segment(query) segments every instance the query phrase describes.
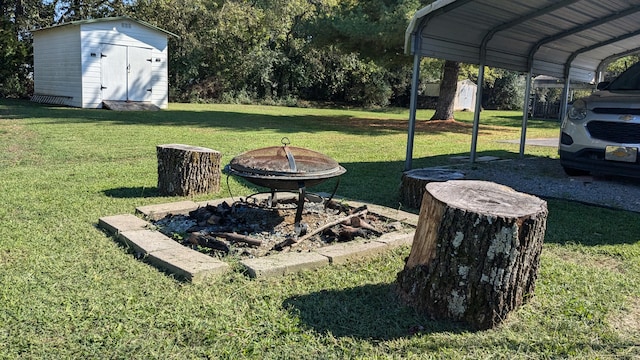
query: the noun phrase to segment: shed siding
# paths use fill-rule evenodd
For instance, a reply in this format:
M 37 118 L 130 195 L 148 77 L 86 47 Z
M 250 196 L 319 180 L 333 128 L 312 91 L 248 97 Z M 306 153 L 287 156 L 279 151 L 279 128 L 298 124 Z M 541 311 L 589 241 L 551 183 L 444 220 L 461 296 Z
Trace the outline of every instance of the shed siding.
M 152 98 L 151 102 L 163 109 L 168 107 L 168 95 L 169 91 L 168 86 L 168 63 L 167 50 L 165 46 L 164 51 L 160 52 L 154 49 L 152 67 Z
M 151 102 L 161 108 L 166 108 L 168 104 L 168 89 L 167 40 L 165 34 L 131 21 L 123 20 L 118 21 L 91 23 L 82 25 L 81 33 L 82 49 L 84 102 L 82 106 L 93 108 L 100 107 L 102 99 L 101 88 L 100 50 L 105 46 L 112 45 L 120 45 L 132 47 L 147 48 L 152 49 L 152 73 L 150 81 L 152 90 Z M 96 56 L 90 56 L 93 52 Z
M 67 97 L 71 98 L 65 104 L 71 106 L 82 107 L 82 94 L 81 85 L 82 79 L 79 33 L 77 27 L 63 27 L 44 32 L 36 32 L 33 39 L 34 59 L 34 94 L 41 95 Z
M 34 94 L 46 99 L 50 96 L 60 103 L 59 98 L 64 99 L 65 105 L 88 108 L 101 108 L 105 92 L 102 90 L 104 78 L 117 71 L 125 72 L 124 79 L 128 78 L 131 85 L 128 94 L 135 94 L 128 99 L 149 101 L 161 108 L 168 107 L 168 61 L 167 34 L 155 28 L 146 26 L 131 19 L 122 18 L 74 23 L 40 30 L 34 32 Z M 102 50 L 118 45 L 130 49 L 125 53 L 134 55 L 130 58 L 123 58 L 123 62 L 136 66 L 137 72 L 120 69 L 106 69 L 110 64 L 101 57 Z M 126 82 L 120 86 L 127 90 Z M 117 78 L 105 78 L 115 82 Z M 151 89 L 151 93 L 146 93 L 146 89 Z
M 134 22 L 125 20 L 119 21 L 99 22 L 83 24 L 82 27 L 83 39 L 87 44 L 98 43 L 107 43 L 130 46 L 147 47 L 163 50 L 166 46 L 166 35 L 157 31 Z

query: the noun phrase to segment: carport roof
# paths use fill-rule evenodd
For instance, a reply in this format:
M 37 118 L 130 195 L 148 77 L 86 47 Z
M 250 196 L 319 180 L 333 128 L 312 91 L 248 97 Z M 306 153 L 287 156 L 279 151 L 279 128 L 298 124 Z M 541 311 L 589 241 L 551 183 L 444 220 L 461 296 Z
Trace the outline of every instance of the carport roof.
M 619 57 L 640 51 L 640 0 L 437 0 L 415 14 L 405 34 L 405 52 L 411 54 L 507 69 L 564 78 L 568 71 L 572 80 L 591 82 L 597 81 L 597 75 L 607 63 Z

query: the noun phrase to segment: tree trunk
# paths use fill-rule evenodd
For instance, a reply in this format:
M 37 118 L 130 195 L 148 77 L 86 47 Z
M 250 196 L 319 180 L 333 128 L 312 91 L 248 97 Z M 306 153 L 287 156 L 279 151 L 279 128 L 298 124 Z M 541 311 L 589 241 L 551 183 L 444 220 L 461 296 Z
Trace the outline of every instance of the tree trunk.
M 546 202 L 534 196 L 517 192 L 506 186 L 484 181 L 454 180 L 446 182 L 434 182 L 427 184 L 411 251 L 404 268 L 397 276 L 397 292 L 410 305 L 436 319 L 466 322 L 476 329 L 492 328 L 504 320 L 510 312 L 522 304 L 533 294 L 546 226 L 547 210 Z
M 210 193 L 219 191 L 220 181 L 220 164 L 221 154 L 217 151 L 206 148 L 179 144 L 157 145 L 158 174 L 158 190 L 161 195 L 172 195 L 184 196 Z
M 454 119 L 454 108 L 458 77 L 460 69 L 460 64 L 457 62 L 446 60 L 443 69 L 443 77 L 440 86 L 438 100 L 436 106 L 436 111 L 430 120 L 449 120 Z
M 401 179 L 401 186 L 400 191 L 401 199 L 401 203 L 408 208 L 419 209 L 422 202 L 423 195 L 427 184 L 431 182 L 439 182 L 451 180 L 459 180 L 464 178 L 464 174 L 455 170 L 431 168 L 421 168 L 404 172 Z

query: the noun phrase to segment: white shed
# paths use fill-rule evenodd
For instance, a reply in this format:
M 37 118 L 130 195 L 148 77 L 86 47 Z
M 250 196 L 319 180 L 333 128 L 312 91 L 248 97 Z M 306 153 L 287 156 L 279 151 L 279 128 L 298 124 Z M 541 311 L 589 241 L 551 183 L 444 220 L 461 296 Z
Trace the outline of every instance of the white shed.
M 477 86 L 474 82 L 468 79 L 457 81 L 457 88 L 454 103 L 454 111 L 469 110 L 473 110 L 476 98 Z M 424 96 L 437 97 L 439 96 L 440 84 L 438 83 L 429 83 L 425 85 Z
M 168 36 L 178 36 L 147 23 L 127 17 L 115 17 L 71 22 L 33 31 L 34 71 L 34 92 L 33 101 L 87 108 L 102 108 L 106 102 L 122 102 L 155 105 L 160 108 L 168 108 Z

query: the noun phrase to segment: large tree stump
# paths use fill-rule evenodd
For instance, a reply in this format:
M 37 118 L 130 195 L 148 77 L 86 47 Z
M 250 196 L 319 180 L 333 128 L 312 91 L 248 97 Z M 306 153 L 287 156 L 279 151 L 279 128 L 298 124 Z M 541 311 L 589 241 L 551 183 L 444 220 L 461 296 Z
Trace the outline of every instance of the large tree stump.
M 166 144 L 157 146 L 158 174 L 158 190 L 161 195 L 172 195 L 184 196 L 210 193 L 219 191 L 220 181 L 220 164 L 221 154 L 217 151 L 208 148 L 179 144 Z
M 492 182 L 465 180 L 429 183 L 426 187 L 411 251 L 404 268 L 397 276 L 397 292 L 408 304 L 436 319 L 462 321 L 477 329 L 484 329 L 494 327 L 506 318 L 509 312 L 522 304 L 533 294 L 546 225 L 547 211 L 546 202 L 538 198 Z
M 420 168 L 403 172 L 400 191 L 401 199 L 401 203 L 407 207 L 416 209 L 420 208 L 424 192 L 428 183 L 433 182 L 441 182 L 451 180 L 459 180 L 464 178 L 464 174 L 456 170 L 435 168 Z

